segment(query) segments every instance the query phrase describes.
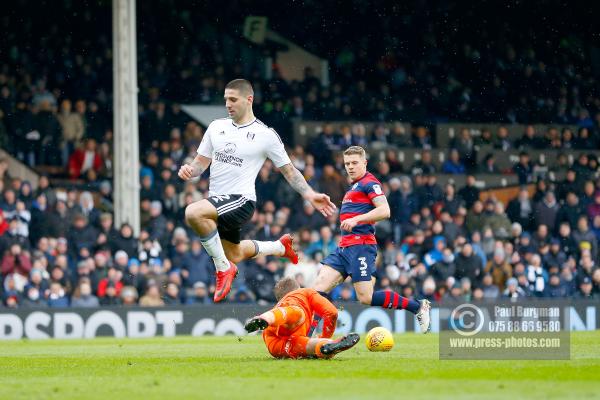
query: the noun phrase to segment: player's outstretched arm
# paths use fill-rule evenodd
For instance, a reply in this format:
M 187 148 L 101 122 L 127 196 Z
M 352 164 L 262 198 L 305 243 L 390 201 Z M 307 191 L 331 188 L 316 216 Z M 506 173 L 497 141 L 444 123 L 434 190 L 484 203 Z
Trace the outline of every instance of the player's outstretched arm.
M 321 338 L 331 338 L 335 330 L 338 316 L 338 311 L 334 305 L 327 299 L 315 291 L 314 294 L 309 297 L 309 302 L 313 312 L 321 317 L 323 321 L 323 330 Z
M 375 208 L 367 213 L 358 215 L 352 218 L 347 219 L 341 222 L 341 229 L 347 231 L 351 231 L 353 227 L 360 223 L 365 222 L 375 222 L 386 219 L 390 217 L 390 208 L 386 198 L 383 194 L 380 196 L 374 197 L 372 201 L 375 206 Z
M 281 172 L 292 188 L 298 192 L 304 199 L 309 201 L 314 207 L 326 217 L 331 216 L 335 212 L 336 206 L 331 201 L 329 196 L 325 194 L 316 192 L 310 187 L 301 173 L 294 167 L 292 163 L 289 163 L 279 168 Z
M 201 155 L 197 155 L 191 163 L 182 165 L 179 170 L 178 175 L 182 180 L 186 181 L 199 176 L 208 168 L 212 160 L 209 158 Z

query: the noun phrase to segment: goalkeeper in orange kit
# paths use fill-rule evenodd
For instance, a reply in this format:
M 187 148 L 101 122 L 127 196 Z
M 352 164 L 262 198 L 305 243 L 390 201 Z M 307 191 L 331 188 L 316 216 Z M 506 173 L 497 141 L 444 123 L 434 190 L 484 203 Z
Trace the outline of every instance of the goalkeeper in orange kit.
M 292 278 L 284 278 L 275 285 L 274 292 L 278 302 L 274 308 L 258 316 L 252 318 L 246 323 L 245 328 L 249 333 L 259 330 L 263 330 L 263 339 L 271 355 L 276 358 L 330 358 L 339 352 L 352 348 L 359 340 L 359 334 L 351 333 L 337 340 L 330 339 L 335 331 L 338 313 L 334 305 L 328 300 L 313 289 L 303 288 Z M 322 316 L 323 324 L 323 334 L 318 338 L 311 338 L 307 336 L 312 323 L 312 317 L 314 313 Z

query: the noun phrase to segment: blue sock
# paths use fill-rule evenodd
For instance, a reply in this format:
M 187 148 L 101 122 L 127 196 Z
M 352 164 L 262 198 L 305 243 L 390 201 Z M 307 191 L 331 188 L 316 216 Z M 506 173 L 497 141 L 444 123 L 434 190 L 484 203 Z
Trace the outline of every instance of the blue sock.
M 373 306 L 379 306 L 384 308 L 393 309 L 405 309 L 415 314 L 417 313 L 420 307 L 420 303 L 413 299 L 409 299 L 401 296 L 397 293 L 393 291 L 389 290 L 381 290 L 373 293 L 371 304 Z

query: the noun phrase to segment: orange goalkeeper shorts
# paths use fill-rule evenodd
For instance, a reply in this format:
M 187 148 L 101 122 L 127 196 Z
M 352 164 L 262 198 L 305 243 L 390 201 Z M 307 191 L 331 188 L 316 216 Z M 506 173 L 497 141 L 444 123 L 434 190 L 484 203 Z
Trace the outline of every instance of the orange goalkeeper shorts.
M 263 338 L 269 352 L 274 358 L 298 358 L 306 356 L 306 347 L 310 338 L 305 336 L 277 336 L 273 331 L 264 331 Z

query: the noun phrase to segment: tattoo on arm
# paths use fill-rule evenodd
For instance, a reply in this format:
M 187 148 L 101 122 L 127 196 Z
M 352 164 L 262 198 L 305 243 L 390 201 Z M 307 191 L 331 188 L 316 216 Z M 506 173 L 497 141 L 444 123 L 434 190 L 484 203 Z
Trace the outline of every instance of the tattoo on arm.
M 303 197 L 312 190 L 301 173 L 292 165 L 294 164 L 289 163 L 280 168 L 281 172 L 292 188 L 299 193 Z
M 206 170 L 210 164 L 210 159 L 196 157 L 189 165 L 193 167 L 195 171 L 195 176 L 199 176 L 203 174 Z
M 386 219 L 390 217 L 390 208 L 386 198 L 383 194 L 382 196 L 378 196 L 373 199 L 373 203 L 376 208 L 371 211 L 378 214 L 375 221 Z
M 372 203 L 377 207 L 383 206 L 388 204 L 387 200 L 385 196 L 378 196 L 374 198 L 373 197 Z

